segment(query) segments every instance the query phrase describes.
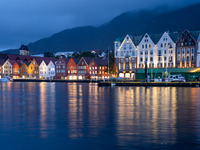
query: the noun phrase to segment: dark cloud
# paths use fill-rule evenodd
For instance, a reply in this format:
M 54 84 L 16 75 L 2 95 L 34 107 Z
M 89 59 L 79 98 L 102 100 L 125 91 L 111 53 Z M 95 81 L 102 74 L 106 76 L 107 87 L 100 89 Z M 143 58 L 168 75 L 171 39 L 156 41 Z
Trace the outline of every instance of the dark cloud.
M 189 5 L 194 4 L 199 2 L 199 0 L 167 0 L 127 0 L 125 1 L 119 0 L 72 0 L 20 0 L 16 1 L 12 0 L 0 0 L 0 23 L 0 50 L 11 48 L 18 48 L 22 44 L 26 44 L 51 35 L 62 30 L 79 26 L 90 25 L 98 26 L 109 21 L 116 16 L 126 11 L 138 10 L 143 9 L 151 9 L 158 8 L 161 6 L 166 6 L 163 8 L 170 9 L 175 9 Z

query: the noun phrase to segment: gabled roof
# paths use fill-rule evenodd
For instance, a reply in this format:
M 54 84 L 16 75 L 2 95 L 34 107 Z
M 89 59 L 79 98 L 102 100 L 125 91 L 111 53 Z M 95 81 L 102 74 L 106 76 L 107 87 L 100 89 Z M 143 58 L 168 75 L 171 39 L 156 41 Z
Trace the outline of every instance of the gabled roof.
M 176 43 L 180 37 L 181 35 L 181 33 L 180 32 L 177 32 L 173 33 L 169 33 L 170 38 L 172 39 L 174 43 Z
M 16 61 L 14 60 L 8 60 L 12 66 L 14 65 Z
M 154 44 L 157 44 L 160 39 L 161 38 L 163 34 L 151 34 L 149 35 Z
M 138 46 L 144 35 L 138 35 L 140 36 L 136 35 L 132 37 L 132 40 L 135 46 Z
M 81 58 L 72 58 L 73 60 L 76 64 L 77 66 Z
M 22 63 L 18 61 L 14 62 L 20 67 L 21 67 Z
M 0 65 L 1 67 L 4 63 L 4 61 L 0 61 Z
M 199 33 L 200 35 L 200 30 L 196 31 L 193 31 L 189 32 L 196 42 L 198 41 Z
M 62 58 L 66 64 L 69 62 L 69 58 Z
M 88 65 L 89 65 L 93 58 L 86 57 L 82 57 Z
M 108 64 L 108 59 L 101 59 L 95 58 L 93 59 L 98 66 L 107 66 Z

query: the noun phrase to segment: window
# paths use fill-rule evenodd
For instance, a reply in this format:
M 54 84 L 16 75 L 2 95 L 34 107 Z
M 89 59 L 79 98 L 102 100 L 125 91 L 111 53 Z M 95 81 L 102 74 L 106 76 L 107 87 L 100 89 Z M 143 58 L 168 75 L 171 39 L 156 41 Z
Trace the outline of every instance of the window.
M 147 56 L 145 59 L 146 63 L 148 60 Z
M 187 42 L 185 42 L 185 46 L 187 46 Z
M 80 63 L 83 65 L 84 63 L 85 62 Z
M 164 43 L 164 47 L 166 47 L 166 43 Z
M 181 43 L 181 46 L 183 46 L 183 43 Z
M 158 50 L 158 56 L 161 56 L 162 54 L 161 50 Z
M 153 61 L 153 57 L 150 57 L 150 61 Z
M 189 46 L 191 46 L 191 42 L 189 42 Z
M 166 61 L 166 57 L 164 57 L 164 61 Z
M 142 49 L 144 49 L 144 44 L 142 44 Z
M 116 56 L 118 56 L 118 52 L 116 52 Z
M 147 44 L 145 44 L 145 48 L 147 48 Z
M 148 55 L 148 51 L 145 51 L 145 55 Z
M 151 48 L 151 44 L 149 44 L 149 48 Z
M 140 58 L 141 63 L 143 60 L 143 58 Z
M 61 61 L 58 62 L 61 63 Z
M 190 49 L 188 47 L 187 52 L 188 55 L 190 50 Z
M 193 55 L 194 51 L 194 48 L 190 49 L 193 51 L 191 52 Z
M 178 61 L 180 61 L 180 56 L 178 56 Z
M 121 51 L 121 56 L 123 56 L 123 51 Z
M 189 61 L 189 56 L 187 56 L 187 61 Z
M 128 58 L 126 58 L 126 62 L 128 62 Z
M 150 51 L 150 54 L 153 55 L 153 51 Z
M 161 47 L 163 47 L 163 43 L 161 43 Z
M 132 56 L 135 56 L 135 51 L 132 51 Z
M 121 62 L 123 62 L 123 58 L 121 58 Z
M 168 53 L 166 52 L 168 51 L 164 50 L 164 54 Z
M 183 47 L 182 51 L 182 54 L 185 54 L 185 49 Z
M 126 45 L 124 45 L 124 49 L 126 49 Z
M 116 43 L 116 47 L 118 47 L 118 43 Z
M 177 53 L 180 54 L 180 49 L 178 49 Z
M 101 67 L 98 68 L 101 69 Z
M 97 67 L 94 68 L 97 69 Z
M 143 51 L 142 52 L 141 50 L 140 55 L 143 55 Z
M 194 61 L 194 56 L 191 56 L 191 61 Z
M 158 60 L 159 62 L 162 61 L 162 57 L 158 57 Z
M 130 44 L 129 49 L 132 49 L 132 45 L 131 46 Z
M 185 57 L 183 55 L 182 60 L 183 61 L 185 61 Z

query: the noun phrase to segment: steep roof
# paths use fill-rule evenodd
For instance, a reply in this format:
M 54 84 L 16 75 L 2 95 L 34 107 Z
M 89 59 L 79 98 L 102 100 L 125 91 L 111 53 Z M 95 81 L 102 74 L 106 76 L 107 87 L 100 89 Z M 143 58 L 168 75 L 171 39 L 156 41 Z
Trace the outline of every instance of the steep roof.
M 69 58 L 61 58 L 65 61 L 66 65 L 69 61 Z
M 152 40 L 154 43 L 155 44 L 157 44 L 160 39 L 161 38 L 163 34 L 151 34 L 149 35 Z
M 85 57 L 82 58 L 86 61 L 86 63 L 89 65 L 93 58 Z
M 108 64 L 108 59 L 101 59 L 95 58 L 93 59 L 98 66 L 107 66 Z
M 72 58 L 75 63 L 78 64 L 81 58 Z
M 181 35 L 181 33 L 179 32 L 175 32 L 173 33 L 169 33 L 170 38 L 172 39 L 174 43 L 176 43 L 180 37 Z
M 199 33 L 200 35 L 200 30 L 196 30 L 198 31 L 191 31 L 189 32 L 196 42 L 198 41 Z
M 144 35 L 138 35 L 140 36 L 136 35 L 134 36 L 132 36 L 132 40 L 135 46 L 138 46 Z

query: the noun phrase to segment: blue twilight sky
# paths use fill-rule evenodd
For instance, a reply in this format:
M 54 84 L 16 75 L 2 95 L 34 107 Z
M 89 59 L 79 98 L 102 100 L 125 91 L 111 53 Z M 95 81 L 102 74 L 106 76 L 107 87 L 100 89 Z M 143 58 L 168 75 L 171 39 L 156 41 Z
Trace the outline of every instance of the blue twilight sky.
M 35 41 L 45 37 L 48 37 L 55 33 L 59 32 L 66 29 L 80 26 L 91 25 L 98 26 L 105 23 L 109 21 L 113 18 L 117 16 L 126 11 L 145 9 L 153 9 L 157 8 L 161 6 L 167 9 L 175 9 L 198 3 L 200 2 L 199 0 L 0 0 L 0 50 L 12 48 L 19 48 L 21 44 L 28 44 Z

